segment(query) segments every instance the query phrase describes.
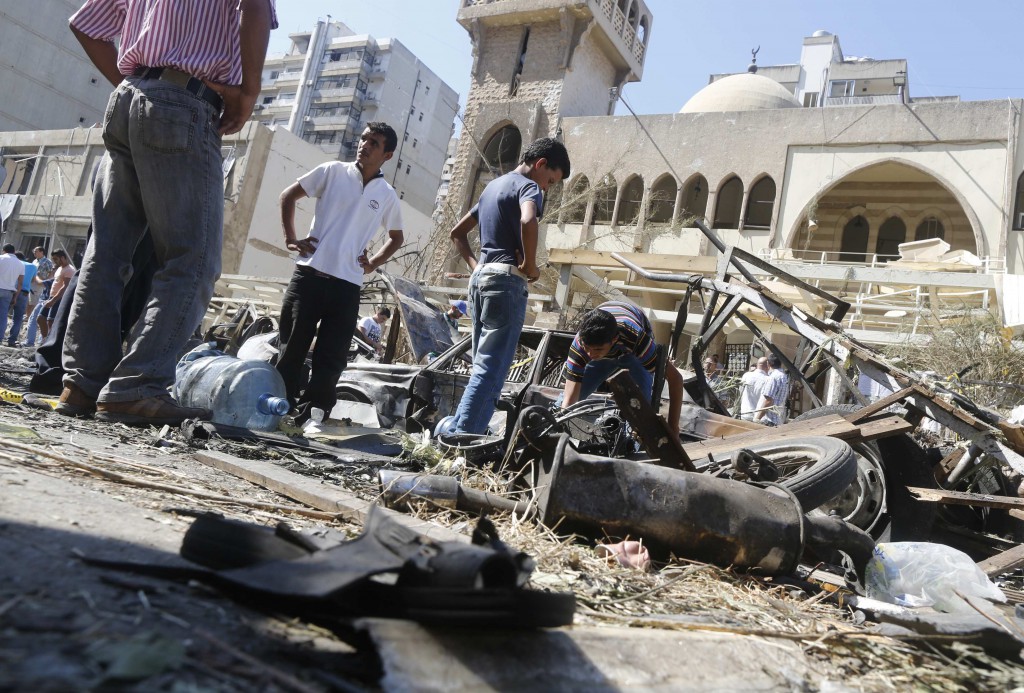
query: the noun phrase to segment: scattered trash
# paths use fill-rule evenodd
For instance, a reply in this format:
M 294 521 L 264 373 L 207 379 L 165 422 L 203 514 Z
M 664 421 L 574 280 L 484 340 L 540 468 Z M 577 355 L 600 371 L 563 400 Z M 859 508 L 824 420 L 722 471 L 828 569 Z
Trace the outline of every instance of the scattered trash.
M 940 611 L 952 613 L 974 613 L 975 609 L 965 601 L 966 597 L 981 597 L 1005 603 L 1006 597 L 965 553 L 945 545 L 923 542 L 878 543 L 866 569 L 865 585 L 868 597 L 908 607 L 931 606 Z
M 622 567 L 631 568 L 647 571 L 651 569 L 651 560 L 648 548 L 640 541 L 627 540 L 610 544 L 599 544 L 595 547 L 596 555 L 613 559 Z

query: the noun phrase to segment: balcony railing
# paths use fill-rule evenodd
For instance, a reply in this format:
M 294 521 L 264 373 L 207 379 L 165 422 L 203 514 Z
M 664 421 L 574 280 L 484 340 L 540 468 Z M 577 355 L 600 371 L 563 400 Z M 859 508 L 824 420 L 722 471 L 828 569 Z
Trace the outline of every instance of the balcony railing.
M 832 97 L 827 97 L 825 101 L 825 106 L 843 106 L 866 105 L 891 104 L 898 104 L 902 103 L 901 95 L 897 94 L 880 94 L 878 95 L 850 96 Z
M 889 263 L 900 259 L 891 255 L 882 255 L 870 253 L 857 253 L 834 251 L 803 250 L 788 248 L 765 248 L 758 253 L 762 258 L 772 262 L 787 261 L 824 265 L 835 264 L 852 265 L 868 267 L 885 267 Z M 991 256 L 980 257 L 981 265 L 976 268 L 976 272 L 982 274 L 1006 274 L 1006 268 L 1005 257 Z M 951 271 L 964 266 L 951 264 L 949 266 Z

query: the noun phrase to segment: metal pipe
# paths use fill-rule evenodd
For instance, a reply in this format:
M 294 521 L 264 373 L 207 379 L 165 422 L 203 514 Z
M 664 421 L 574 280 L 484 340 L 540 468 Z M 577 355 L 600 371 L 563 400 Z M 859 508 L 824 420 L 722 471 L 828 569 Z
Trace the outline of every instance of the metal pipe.
M 474 513 L 500 511 L 508 512 L 522 516 L 526 515 L 529 509 L 529 503 L 519 502 L 486 492 L 464 487 L 452 476 L 423 474 L 381 469 L 378 474 L 381 491 L 381 496 L 385 506 L 391 508 L 406 508 L 410 500 L 426 500 L 442 508 L 460 510 Z

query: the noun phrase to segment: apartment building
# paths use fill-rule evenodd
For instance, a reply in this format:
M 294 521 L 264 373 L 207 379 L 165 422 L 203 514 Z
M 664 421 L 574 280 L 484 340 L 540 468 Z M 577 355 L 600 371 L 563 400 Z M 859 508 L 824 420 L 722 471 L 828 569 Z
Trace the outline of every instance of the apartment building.
M 340 21 L 318 21 L 314 29 L 291 34 L 292 45 L 284 55 L 269 55 L 264 66 L 262 90 L 253 118 L 268 126 L 283 127 L 341 161 L 353 161 L 360 133 L 368 121 L 386 121 L 397 131 L 400 142 L 393 158 L 382 168 L 387 179 L 407 204 L 429 216 L 433 211 L 458 104 L 458 94 L 395 38 L 377 39 L 367 34 L 357 34 Z

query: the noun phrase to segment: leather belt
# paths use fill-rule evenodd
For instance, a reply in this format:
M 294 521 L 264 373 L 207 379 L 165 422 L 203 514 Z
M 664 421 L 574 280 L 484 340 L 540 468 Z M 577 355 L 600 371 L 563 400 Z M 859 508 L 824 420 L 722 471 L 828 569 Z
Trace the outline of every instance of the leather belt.
M 168 82 L 184 88 L 191 93 L 211 104 L 218 113 L 222 112 L 223 104 L 222 97 L 209 87 L 201 80 L 188 74 L 169 67 L 161 67 L 149 68 L 141 67 L 136 70 L 135 74 L 145 79 L 154 79 Z
M 322 278 L 331 279 L 339 279 L 338 277 L 325 273 L 307 265 L 296 265 L 298 271 Z

